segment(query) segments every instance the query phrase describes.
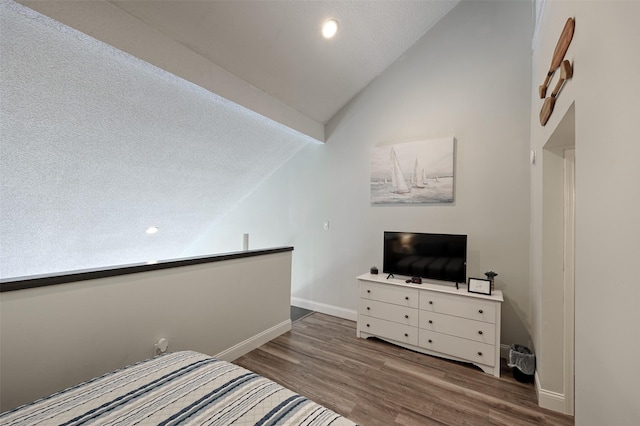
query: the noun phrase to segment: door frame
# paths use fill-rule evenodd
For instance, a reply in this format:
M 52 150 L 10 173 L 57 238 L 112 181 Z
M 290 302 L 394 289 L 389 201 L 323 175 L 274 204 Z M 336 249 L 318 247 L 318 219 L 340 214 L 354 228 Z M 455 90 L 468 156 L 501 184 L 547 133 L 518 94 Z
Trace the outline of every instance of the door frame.
M 575 382 L 575 258 L 575 148 L 564 149 L 564 270 L 563 274 L 564 280 L 564 381 L 565 413 L 574 415 L 575 396 L 574 392 Z

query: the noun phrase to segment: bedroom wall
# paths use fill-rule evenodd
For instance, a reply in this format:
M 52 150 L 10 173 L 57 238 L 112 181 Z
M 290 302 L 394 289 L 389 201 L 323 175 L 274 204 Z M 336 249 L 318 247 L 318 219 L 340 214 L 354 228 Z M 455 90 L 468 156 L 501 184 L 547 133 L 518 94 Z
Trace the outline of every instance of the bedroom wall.
M 640 32 L 636 21 L 640 13 L 640 2 L 615 1 L 599 2 L 575 1 L 546 1 L 533 57 L 533 77 L 530 93 L 535 94 L 547 70 L 558 38 L 568 16 L 576 19 L 575 35 L 567 56 L 574 64 L 575 73 L 558 98 L 549 123 L 544 127 L 539 125 L 538 116 L 541 101 L 533 96 L 531 114 L 531 148 L 540 154 L 568 112 L 575 111 L 575 209 L 575 425 L 636 424 L 640 423 L 640 407 L 637 402 L 637 380 L 640 375 L 640 364 L 636 362 L 636 354 L 640 353 L 640 336 L 638 332 L 640 289 L 636 282 L 640 225 L 637 219 L 640 215 L 640 170 L 637 166 L 640 150 L 638 139 L 640 132 L 640 82 L 637 77 L 640 69 L 640 55 L 637 48 Z M 557 161 L 553 156 L 540 155 L 542 162 L 531 169 L 532 192 L 531 211 L 531 289 L 534 317 L 532 334 L 537 350 L 542 352 L 543 361 L 538 370 L 542 405 L 563 405 L 566 391 L 559 380 L 563 375 L 563 349 L 554 343 L 558 329 L 562 327 L 562 289 L 557 288 L 558 283 L 544 280 L 543 230 L 545 219 L 545 160 Z
M 357 276 L 373 265 L 382 266 L 382 231 L 393 230 L 469 234 L 468 276 L 481 277 L 486 270 L 499 272 L 496 285 L 504 291 L 506 300 L 503 307 L 502 344 L 528 343 L 529 311 L 529 122 L 531 67 L 532 6 L 526 2 L 473 2 L 461 3 L 348 105 L 327 126 L 328 139 L 326 145 L 308 145 L 242 203 L 194 243 L 189 252 L 225 251 L 239 246 L 242 233 L 250 233 L 250 246 L 257 248 L 271 245 L 275 240 L 297 247 L 293 258 L 292 293 L 295 304 L 354 319 L 357 307 Z M 370 204 L 369 165 L 371 149 L 378 144 L 444 137 L 456 137 L 456 165 L 455 202 L 451 204 L 407 206 Z M 324 221 L 329 221 L 329 230 L 323 230 Z
M 184 257 L 182 250 L 218 217 L 234 205 L 312 139 L 57 22 L 9 0 L 0 0 L 0 215 L 0 278 L 15 277 Z M 151 224 L 160 228 L 158 233 L 150 236 L 144 232 Z
M 165 269 L 0 293 L 0 412 L 4 411 L 113 370 L 155 355 L 154 345 L 161 337 L 169 340 L 168 351 L 193 350 L 228 360 L 234 359 L 291 329 L 290 310 L 291 251 L 279 253 Z

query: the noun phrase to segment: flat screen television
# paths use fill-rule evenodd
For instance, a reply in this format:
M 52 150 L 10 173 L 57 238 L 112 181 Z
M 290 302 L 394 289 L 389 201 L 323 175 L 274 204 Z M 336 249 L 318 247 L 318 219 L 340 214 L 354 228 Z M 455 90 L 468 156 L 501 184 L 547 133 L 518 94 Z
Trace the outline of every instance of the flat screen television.
M 440 234 L 402 232 L 394 232 L 384 231 L 383 273 L 395 275 L 399 275 L 459 283 L 466 283 L 467 235 Z

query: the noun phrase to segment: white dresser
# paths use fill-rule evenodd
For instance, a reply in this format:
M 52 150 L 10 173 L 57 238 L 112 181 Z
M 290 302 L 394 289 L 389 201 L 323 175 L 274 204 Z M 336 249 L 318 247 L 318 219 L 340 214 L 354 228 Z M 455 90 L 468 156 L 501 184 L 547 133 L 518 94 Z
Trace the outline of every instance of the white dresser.
M 360 298 L 357 328 L 357 337 L 364 338 L 374 336 L 394 344 L 423 353 L 450 359 L 472 363 L 486 372 L 500 377 L 500 336 L 502 292 L 496 289 L 490 296 L 477 294 L 468 292 L 466 286 L 461 284 L 459 290 L 452 286 L 425 283 L 421 284 L 413 284 L 394 278 L 386 279 L 386 275 L 364 274 L 358 277 Z

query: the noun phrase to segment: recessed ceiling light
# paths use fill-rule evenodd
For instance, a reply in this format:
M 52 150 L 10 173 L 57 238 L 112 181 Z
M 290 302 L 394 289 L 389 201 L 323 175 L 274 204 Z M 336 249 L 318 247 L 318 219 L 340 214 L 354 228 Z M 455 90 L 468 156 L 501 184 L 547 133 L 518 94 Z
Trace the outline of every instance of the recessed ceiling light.
M 158 232 L 159 228 L 155 226 L 151 226 L 147 228 L 146 233 L 149 234 L 154 234 Z
M 330 19 L 326 21 L 325 22 L 322 27 L 322 34 L 324 38 L 329 39 L 333 37 L 337 33 L 338 27 L 338 22 L 334 19 Z

